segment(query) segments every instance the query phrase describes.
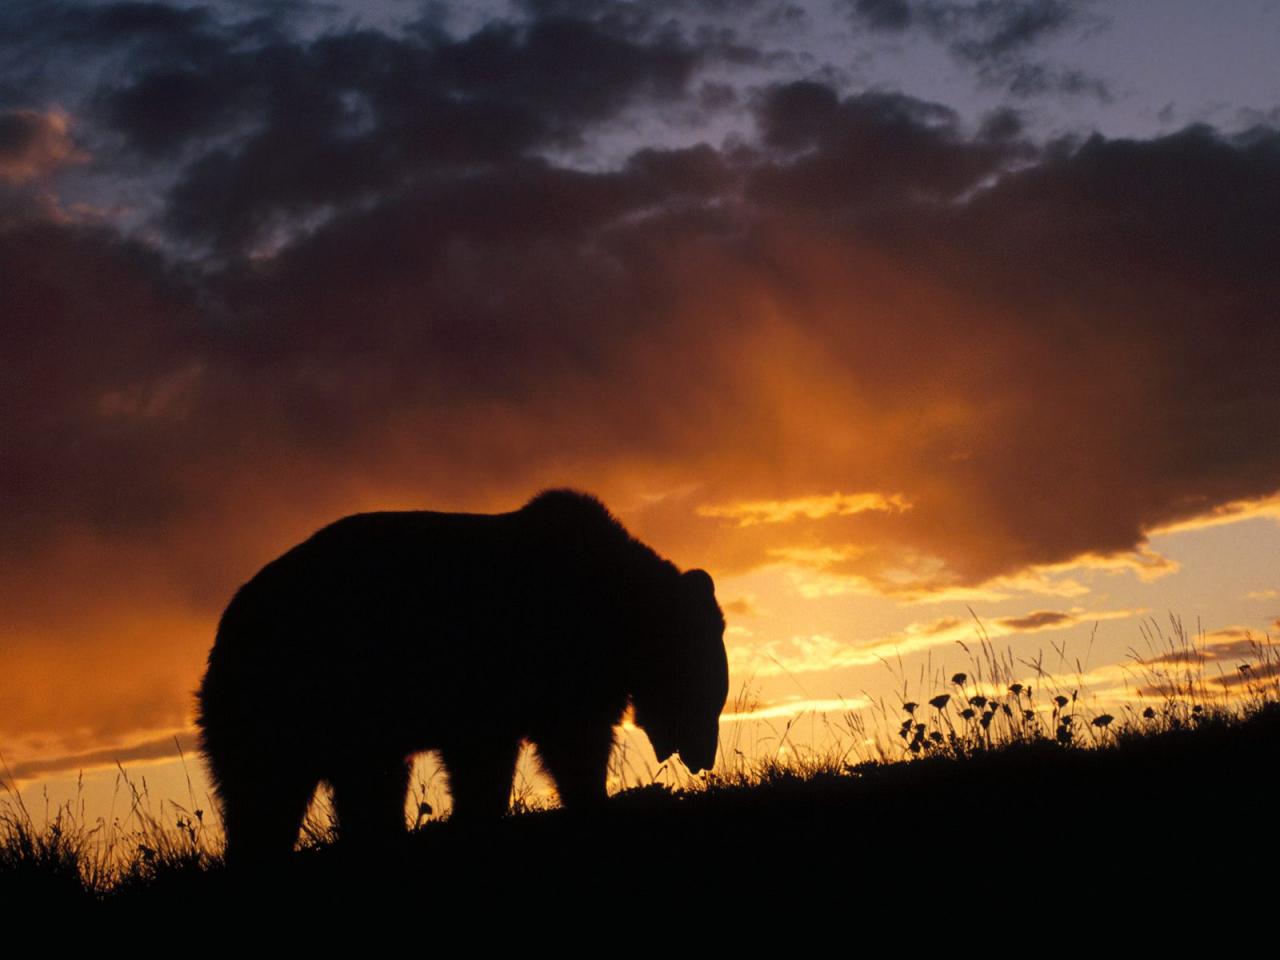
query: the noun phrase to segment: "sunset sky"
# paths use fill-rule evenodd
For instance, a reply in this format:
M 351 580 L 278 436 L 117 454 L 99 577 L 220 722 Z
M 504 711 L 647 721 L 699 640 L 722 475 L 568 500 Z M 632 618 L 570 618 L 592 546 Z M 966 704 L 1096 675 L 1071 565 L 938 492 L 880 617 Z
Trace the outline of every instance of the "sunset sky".
M 1173 0 L 772 0 L 444 2 L 309 0 L 135 3 L 4 0 L 0 15 L 0 756 L 28 795 L 65 796 L 80 769 L 100 809 L 119 760 L 162 792 L 187 793 L 173 738 L 190 752 L 193 696 L 222 606 L 261 565 L 335 517 L 368 509 L 510 510 L 549 485 L 594 491 L 634 533 L 680 565 L 710 570 L 726 613 L 734 690 L 749 684 L 766 718 L 818 717 L 901 691 L 899 679 L 966 669 L 978 617 L 1000 651 L 1058 669 L 1061 649 L 1104 703 L 1139 695 L 1131 655 L 1172 612 L 1205 638 L 1211 669 L 1232 678 L 1249 653 L 1245 637 L 1280 631 L 1280 2 Z

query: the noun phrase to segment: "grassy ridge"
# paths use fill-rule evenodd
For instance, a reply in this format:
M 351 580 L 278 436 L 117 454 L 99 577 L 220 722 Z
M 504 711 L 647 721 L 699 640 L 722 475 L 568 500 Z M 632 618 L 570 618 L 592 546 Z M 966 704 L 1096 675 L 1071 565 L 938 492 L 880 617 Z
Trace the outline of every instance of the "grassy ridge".
M 1275 647 L 1266 639 L 1232 685 L 1207 683 L 1194 645 L 1182 640 L 1174 656 L 1162 651 L 1144 674 L 1145 688 L 1163 697 L 1107 712 L 1086 711 L 1075 690 L 1021 683 L 985 642 L 967 673 L 935 678 L 928 696 L 881 712 L 875 737 L 856 725 L 851 731 L 876 759 L 845 750 L 748 758 L 731 742 L 722 743 L 721 767 L 679 789 L 654 783 L 621 791 L 596 813 L 528 809 L 482 829 L 429 820 L 391 849 L 370 853 L 349 850 L 316 824 L 290 862 L 268 873 L 236 874 L 222 866 L 218 843 L 193 803 L 165 822 L 146 813 L 145 796 L 133 795 L 134 827 L 85 823 L 66 808 L 41 828 L 17 801 L 0 799 L 0 906 L 110 915 L 122 911 L 230 910 L 252 903 L 280 910 L 350 909 L 368 899 L 448 918 L 459 903 L 516 910 L 540 899 L 601 917 L 623 902 L 642 913 L 715 902 L 751 911 L 758 897 L 800 905 L 818 898 L 837 905 L 847 898 L 903 923 L 956 904 L 1045 906 L 1120 897 L 1131 903 L 1174 885 L 1181 896 L 1230 889 L 1277 855 L 1274 773 L 1280 766 L 1280 677 Z
M 1121 731 L 1104 747 L 1065 746 L 1049 738 L 938 754 L 916 761 L 798 769 L 780 764 L 761 765 L 751 776 L 709 779 L 700 789 L 676 791 L 657 786 L 624 791 L 591 816 L 552 810 L 513 816 L 485 829 L 464 830 L 446 821 L 429 823 L 377 857 L 345 851 L 340 843 L 315 843 L 270 878 L 238 876 L 227 872 L 194 832 L 171 834 L 167 849 L 142 843 L 113 876 L 87 875 L 79 858 L 84 839 L 55 824 L 39 836 L 11 821 L 0 854 L 0 903 L 101 911 L 130 906 L 162 909 L 248 897 L 263 883 L 274 898 L 310 904 L 393 897 L 443 906 L 458 897 L 504 897 L 513 905 L 541 889 L 574 890 L 575 898 L 604 898 L 622 884 L 644 891 L 693 883 L 686 869 L 691 860 L 720 886 L 736 878 L 805 876 L 832 869 L 877 879 L 868 889 L 882 895 L 896 883 L 973 882 L 1012 868 L 1053 883 L 1088 882 L 1079 865 L 1153 873 L 1167 867 L 1186 872 L 1264 854 L 1273 841 L 1274 771 L 1280 768 L 1280 707 L 1269 704 L 1239 717 L 1208 713 L 1193 726 L 1149 732 Z

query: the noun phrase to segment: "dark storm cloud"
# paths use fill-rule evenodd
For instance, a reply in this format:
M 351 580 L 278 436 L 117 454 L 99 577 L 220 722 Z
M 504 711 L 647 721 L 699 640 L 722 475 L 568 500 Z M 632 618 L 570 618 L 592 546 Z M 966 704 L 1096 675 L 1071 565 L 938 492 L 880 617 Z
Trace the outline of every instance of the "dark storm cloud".
M 1068 0 L 978 0 L 974 2 L 950 2 L 946 0 L 849 0 L 848 6 L 854 19 L 875 30 L 900 32 L 917 26 L 947 40 L 956 54 L 974 62 L 982 62 L 1002 58 L 1028 47 L 1080 20 L 1082 4 Z
M 170 417 L 148 394 L 163 378 L 196 361 L 196 345 L 189 340 L 192 311 L 186 296 L 159 255 L 105 231 L 35 220 L 0 229 L 0 275 L 3 279 L 6 318 L 0 334 L 0 402 L 9 413 L 0 426 L 0 443 L 7 452 L 0 476 L 0 536 L 7 552 L 22 555 L 65 518 L 104 530 L 133 530 L 148 517 L 160 520 L 168 515 L 173 457 L 187 444 Z M 115 416 L 132 402 L 150 409 L 139 419 Z
M 762 152 L 728 156 L 710 148 L 640 152 L 621 170 L 589 174 L 530 159 L 426 181 L 384 203 L 346 213 L 265 264 L 237 268 L 189 292 L 152 268 L 87 268 L 70 245 L 42 244 L 76 292 L 113 282 L 105 302 L 131 297 L 133 324 L 101 329 L 90 297 L 63 311 L 64 296 L 29 295 L 73 341 L 91 331 L 103 345 L 50 403 L 85 412 L 64 428 L 77 456 L 93 461 L 96 442 L 123 452 L 108 462 L 148 464 L 136 493 L 113 501 L 106 485 L 60 488 L 34 479 L 66 473 L 49 453 L 24 487 L 24 524 L 95 509 L 127 519 L 130 498 L 159 518 L 176 493 L 167 471 L 200 455 L 173 438 L 161 412 L 193 421 L 191 436 L 329 460 L 380 463 L 393 435 L 397 475 L 432 477 L 438 448 L 491 464 L 498 448 L 529 465 L 635 454 L 726 471 L 719 497 L 752 495 L 760 431 L 792 478 L 783 494 L 829 489 L 902 491 L 914 508 L 733 532 L 748 566 L 786 537 L 890 541 L 946 559 L 949 575 L 969 584 L 1028 565 L 1133 548 L 1145 529 L 1276 489 L 1280 466 L 1269 438 L 1280 425 L 1280 407 L 1267 373 L 1278 347 L 1268 312 L 1275 293 L 1277 137 L 1241 143 L 1200 128 L 1148 143 L 1098 140 L 1059 149 L 961 204 L 955 199 L 1001 170 L 1009 149 L 964 136 L 944 109 L 903 98 L 867 101 L 795 85 L 770 92 L 761 111 Z M 754 342 L 776 354 L 777 374 L 806 384 L 789 402 L 794 416 L 842 429 L 836 410 L 856 411 L 858 444 L 807 447 L 740 365 Z M 870 550 L 831 568 L 869 574 L 894 555 Z M 789 346 L 769 348 L 768 312 L 785 317 Z M 887 162 L 877 168 L 863 144 L 877 144 Z M 479 408 L 498 418 L 471 434 Z
M 19 314 L 7 355 L 14 408 L 5 494 L 8 543 L 28 542 L 59 521 L 104 530 L 156 529 L 217 492 L 204 477 L 211 444 L 282 462 L 304 454 L 349 472 L 395 453 L 387 471 L 440 484 L 434 450 L 492 465 L 501 448 L 537 476 L 540 464 L 636 453 L 653 462 L 689 460 L 722 479 L 717 498 L 826 489 L 902 491 L 914 508 L 736 532 L 742 564 L 761 562 L 782 536 L 833 542 L 875 534 L 882 544 L 831 568 L 872 575 L 890 541 L 945 559 L 949 576 L 967 584 L 1026 565 L 1132 548 L 1148 528 L 1276 489 L 1280 466 L 1269 438 L 1280 425 L 1276 394 L 1266 373 L 1278 350 L 1270 314 L 1277 235 L 1277 135 L 1234 141 L 1201 127 L 1153 142 L 1094 141 L 1059 147 L 962 203 L 957 199 L 1031 154 L 1020 140 L 966 135 L 946 108 L 883 93 L 842 99 L 814 83 L 774 87 L 760 98 L 758 151 L 641 150 L 620 170 L 589 174 L 526 158 L 428 177 L 383 202 L 349 210 L 263 264 L 243 265 L 198 282 L 106 232 L 46 223 L 4 236 Z M 790 364 L 805 387 L 787 403 L 839 435 L 838 410 L 857 411 L 857 444 L 809 445 L 776 412 Z M 758 442 L 774 450 L 789 490 L 753 490 Z M 775 354 L 780 381 L 764 391 L 740 366 L 758 348 Z M 768 316 L 786 317 L 786 348 L 772 347 Z M 477 431 L 473 417 L 482 408 L 496 419 Z
M 959 60 L 972 66 L 983 83 L 1004 88 L 1017 97 L 1029 97 L 1055 92 L 1073 95 L 1089 94 L 1105 101 L 1111 96 L 1105 82 L 1076 68 L 1047 63 L 1034 58 L 1034 48 L 1066 30 L 1096 27 L 1102 22 L 1087 0 L 977 0 L 973 2 L 952 2 L 948 0 L 848 0 L 847 6 L 855 24 L 873 31 L 899 34 L 917 30 L 943 44 Z
M 633 35 L 648 35 L 669 29 L 683 17 L 706 23 L 721 23 L 750 28 L 765 25 L 777 26 L 805 20 L 809 15 L 803 4 L 781 0 L 654 0 L 641 4 L 620 0 L 519 0 L 518 5 L 536 17 L 565 16 L 593 21 L 614 31 Z
M 750 191 L 770 204 L 785 203 L 829 209 L 834 205 L 846 210 L 858 205 L 899 208 L 906 198 L 943 200 L 955 198 L 1029 150 L 1028 145 L 1005 136 L 972 139 L 963 133 L 958 115 L 948 108 L 898 93 L 868 92 L 840 100 L 830 87 L 812 82 L 799 82 L 770 88 L 761 98 L 756 112 L 763 143 L 783 156 L 777 163 L 763 165 L 752 173 Z M 1007 127 L 983 131 L 1000 134 L 1013 132 Z
M 790 522 L 787 531 L 725 524 L 705 542 L 745 558 L 765 554 L 785 536 L 793 544 L 852 544 L 844 555 L 814 553 L 816 565 L 894 589 L 876 570 L 900 565 L 930 579 L 929 566 L 882 549 L 897 531 L 911 530 L 912 549 L 950 558 L 938 582 L 972 583 L 1028 565 L 1132 549 L 1149 529 L 1207 510 L 1207 505 L 1268 496 L 1280 478 L 1280 453 L 1270 438 L 1280 432 L 1280 395 L 1267 371 L 1280 352 L 1273 312 L 1280 284 L 1268 264 L 1280 246 L 1280 136 L 1232 138 L 1193 128 L 1152 142 L 1094 140 L 1050 149 L 1038 162 L 959 203 L 941 203 L 919 188 L 870 213 L 857 166 L 841 191 L 840 165 L 823 163 L 835 146 L 800 156 L 813 179 L 799 178 L 817 199 L 801 208 L 806 229 L 787 233 L 799 193 L 783 159 L 753 171 L 753 209 L 763 218 L 753 238 L 766 248 L 780 234 L 791 244 L 761 257 L 776 280 L 769 302 L 816 344 L 813 353 L 777 354 L 776 365 L 803 369 L 804 388 L 778 394 L 803 409 L 790 418 L 799 437 L 809 422 L 859 438 L 860 462 L 840 443 L 812 433 L 806 449 L 788 447 L 788 467 L 811 477 L 807 493 L 832 490 L 901 492 L 914 506 L 902 514 L 877 511 Z M 971 155 L 960 149 L 954 161 L 961 171 Z
M 912 5 L 906 0 L 851 0 L 853 15 L 872 29 L 888 31 L 902 31 L 911 26 L 914 20 Z
M 1040 63 L 1016 63 L 1000 65 L 984 71 L 984 79 L 1006 86 L 1011 94 L 1024 98 L 1055 92 L 1070 95 L 1090 95 L 1101 101 L 1110 101 L 1112 94 L 1106 82 L 1077 68 L 1064 67 Z
M 696 65 L 706 57 L 735 55 L 720 37 L 686 40 L 674 23 L 651 29 L 551 10 L 520 21 L 494 21 L 463 37 L 448 36 L 431 18 L 397 34 L 368 29 L 330 30 L 308 40 L 291 28 L 293 9 L 268 7 L 264 15 L 238 19 L 205 7 L 178 10 L 161 4 L 58 4 L 46 9 L 22 3 L 0 16 L 14 31 L 8 43 L 11 62 L 85 61 L 80 72 L 101 77 L 85 103 L 85 115 L 98 126 L 96 150 L 105 156 L 119 149 L 116 134 L 138 162 L 174 165 L 179 172 L 168 194 L 163 222 L 177 239 L 211 245 L 232 256 L 270 235 L 445 171 L 511 162 L 535 150 L 579 145 L 584 131 L 641 102 L 683 99 Z M 68 92 L 31 80 L 48 98 Z
M 1032 45 L 1078 21 L 1080 4 L 1064 0 L 982 0 L 974 4 L 946 3 L 926 3 L 921 5 L 919 15 L 937 31 L 950 36 L 953 50 L 967 59 L 980 63 L 1005 58 Z
M 245 52 L 224 50 L 221 63 L 166 68 L 144 74 L 127 88 L 102 94 L 109 118 L 139 150 L 164 153 L 232 124 L 256 123 L 253 132 L 196 159 L 170 193 L 167 223 L 181 235 L 210 242 L 227 252 L 252 241 L 275 222 L 355 202 L 439 172 L 513 161 L 536 147 L 575 145 L 585 127 L 615 115 L 638 98 L 674 99 L 684 93 L 698 54 L 673 37 L 654 43 L 633 44 L 578 20 L 556 19 L 521 25 L 498 23 L 458 41 L 443 36 L 393 37 L 371 31 L 324 37 L 310 44 L 275 44 Z
M 184 63 L 195 66 L 215 62 L 228 44 L 276 35 L 285 18 L 280 15 L 249 18 L 225 25 L 208 6 L 179 7 L 165 3 L 94 3 L 75 0 L 9 0 L 0 7 L 0 61 L 3 65 L 0 96 L 23 105 L 40 105 L 49 99 L 60 100 L 73 91 L 64 85 L 70 77 L 80 82 L 105 74 L 122 83 L 137 70 Z

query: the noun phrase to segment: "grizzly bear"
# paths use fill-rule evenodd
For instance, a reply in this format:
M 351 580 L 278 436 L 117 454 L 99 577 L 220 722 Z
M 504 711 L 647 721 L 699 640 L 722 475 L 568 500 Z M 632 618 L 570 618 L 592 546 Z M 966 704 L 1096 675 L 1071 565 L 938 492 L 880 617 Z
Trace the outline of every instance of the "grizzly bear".
M 471 821 L 501 816 L 507 809 L 519 746 L 530 741 L 567 808 L 603 801 L 614 730 L 629 705 L 662 760 L 676 753 L 694 771 L 713 765 L 728 684 L 723 618 L 710 576 L 698 569 L 684 572 L 636 539 L 592 495 L 552 489 L 512 512 L 492 515 L 413 511 L 358 514 L 336 521 L 270 563 L 239 589 L 221 618 L 198 697 L 200 741 L 223 816 L 229 861 L 275 857 L 292 849 L 313 793 L 322 780 L 331 786 L 340 837 L 368 843 L 402 832 L 411 758 L 415 753 L 436 750 L 448 777 L 454 818 Z

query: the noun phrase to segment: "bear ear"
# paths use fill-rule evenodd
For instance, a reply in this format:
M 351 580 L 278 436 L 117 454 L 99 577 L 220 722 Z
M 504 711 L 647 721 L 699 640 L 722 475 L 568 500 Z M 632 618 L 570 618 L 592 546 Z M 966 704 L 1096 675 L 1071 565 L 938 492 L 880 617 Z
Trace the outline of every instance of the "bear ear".
M 692 569 L 682 574 L 682 582 L 690 593 L 699 597 L 714 599 L 714 582 L 708 573 L 701 569 Z

